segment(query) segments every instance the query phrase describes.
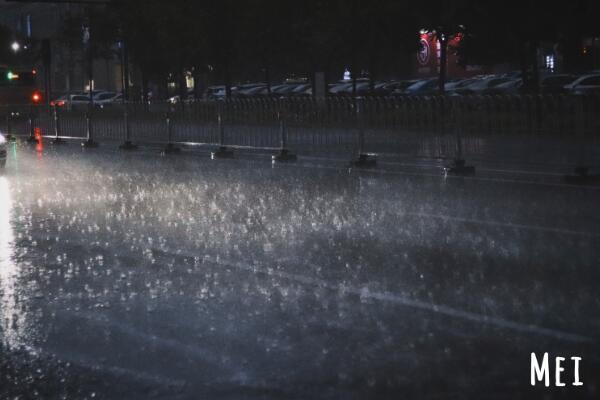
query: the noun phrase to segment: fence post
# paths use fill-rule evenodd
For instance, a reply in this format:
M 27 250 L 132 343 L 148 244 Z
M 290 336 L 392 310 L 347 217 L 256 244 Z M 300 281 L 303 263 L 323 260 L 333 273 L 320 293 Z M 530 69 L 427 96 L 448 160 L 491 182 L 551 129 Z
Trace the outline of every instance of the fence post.
M 87 135 L 86 141 L 81 144 L 85 148 L 95 148 L 99 146 L 97 142 L 93 140 L 93 121 L 92 117 L 93 109 L 93 105 L 90 104 L 88 107 L 88 110 L 85 115 L 86 121 L 86 129 Z
M 35 133 L 35 116 L 33 112 L 33 109 L 30 108 L 30 110 L 28 120 L 29 136 L 27 140 L 27 143 L 33 144 L 37 144 L 38 142 L 38 138 L 36 138 Z
M 450 118 L 450 126 L 454 131 L 455 137 L 456 153 L 454 161 L 443 169 L 445 176 L 451 175 L 460 176 L 470 176 L 475 174 L 476 170 L 474 166 L 465 164 L 467 163 L 463 156 L 463 145 L 461 133 L 462 127 L 456 122 L 460 119 L 457 116 L 457 109 L 448 97 L 444 97 L 441 99 L 442 103 L 441 111 L 443 120 L 442 122 L 443 126 L 447 126 L 446 121 L 448 115 Z M 460 98 L 455 101 L 464 101 L 464 99 Z M 449 108 L 447 103 L 451 103 Z
M 284 162 L 295 161 L 297 160 L 297 156 L 289 151 L 287 147 L 287 137 L 288 133 L 287 118 L 287 114 L 284 107 L 279 102 L 279 110 L 277 113 L 277 118 L 279 123 L 280 145 L 280 149 L 278 154 L 272 156 L 272 162 Z
M 377 159 L 375 155 L 366 153 L 365 150 L 365 128 L 364 124 L 365 114 L 365 108 L 364 97 L 358 97 L 353 99 L 355 108 L 355 120 L 357 127 L 358 157 L 351 162 L 351 166 L 362 168 L 375 167 L 377 164 Z
M 211 159 L 225 159 L 234 157 L 234 152 L 225 145 L 225 122 L 223 118 L 223 106 L 219 103 L 217 110 L 217 119 L 219 135 L 219 139 L 218 148 L 211 153 Z M 229 100 L 227 100 L 225 105 L 229 105 Z
M 588 97 L 582 95 L 580 96 L 573 96 L 574 108 L 574 116 L 575 120 L 574 127 L 575 131 L 572 135 L 576 137 L 578 149 L 578 158 L 576 166 L 574 170 L 574 174 L 565 176 L 564 179 L 567 183 L 575 184 L 600 183 L 600 174 L 590 174 L 589 172 L 590 168 L 587 162 L 587 153 L 588 149 L 586 141 L 586 127 L 585 100 L 592 100 Z
M 60 137 L 61 133 L 61 129 L 59 116 L 58 111 L 56 106 L 53 107 L 54 136 L 55 136 L 53 142 L 52 140 L 52 144 L 59 145 L 67 143 Z
M 132 143 L 131 138 L 131 129 L 130 125 L 129 116 L 128 103 L 123 102 L 124 110 L 123 119 L 124 117 L 125 136 L 125 140 L 119 149 L 128 151 L 137 150 L 138 146 Z
M 180 153 L 180 148 L 175 146 L 172 140 L 172 119 L 173 115 L 170 109 L 165 115 L 165 120 L 167 132 L 167 144 L 165 148 L 161 154 L 176 154 Z
M 12 128 L 11 117 L 11 113 L 7 112 L 6 119 L 6 134 L 7 132 L 6 139 L 9 141 L 15 140 L 12 134 Z

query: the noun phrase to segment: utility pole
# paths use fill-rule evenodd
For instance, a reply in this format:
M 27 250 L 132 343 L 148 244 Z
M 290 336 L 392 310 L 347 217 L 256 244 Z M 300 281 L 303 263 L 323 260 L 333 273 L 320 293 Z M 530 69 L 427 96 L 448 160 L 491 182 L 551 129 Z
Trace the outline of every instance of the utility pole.
M 437 29 L 436 35 L 440 46 L 439 73 L 439 91 L 441 95 L 445 95 L 445 88 L 447 77 L 447 70 L 448 58 L 447 54 L 448 46 L 448 36 L 446 30 L 442 27 Z
M 91 12 L 88 8 L 88 20 L 86 21 L 87 25 L 83 27 L 83 43 L 86 55 L 87 65 L 88 86 L 89 90 L 89 107 L 91 108 L 93 104 L 93 83 L 94 79 L 93 68 L 93 47 L 91 41 Z
M 43 62 L 44 82 L 44 94 L 46 104 L 49 108 L 50 105 L 51 89 L 51 69 L 52 65 L 51 60 L 52 60 L 51 51 L 51 44 L 49 39 L 44 39 L 42 42 L 42 58 Z
M 122 35 L 120 44 L 121 50 L 121 75 L 122 93 L 124 101 L 129 101 L 129 59 L 128 54 L 127 43 Z
M 357 50 L 358 42 L 358 18 L 359 0 L 352 0 L 351 19 L 352 38 L 351 51 L 351 63 L 352 93 L 352 97 L 356 100 L 357 92 L 357 56 L 358 48 Z

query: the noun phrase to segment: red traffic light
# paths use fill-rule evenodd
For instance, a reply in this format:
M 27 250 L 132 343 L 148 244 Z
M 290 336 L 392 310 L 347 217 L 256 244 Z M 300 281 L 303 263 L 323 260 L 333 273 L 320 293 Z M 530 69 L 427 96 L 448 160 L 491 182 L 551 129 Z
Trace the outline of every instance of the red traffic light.
M 33 102 L 34 103 L 40 103 L 42 99 L 42 97 L 41 93 L 37 92 L 34 92 L 31 98 L 31 99 Z

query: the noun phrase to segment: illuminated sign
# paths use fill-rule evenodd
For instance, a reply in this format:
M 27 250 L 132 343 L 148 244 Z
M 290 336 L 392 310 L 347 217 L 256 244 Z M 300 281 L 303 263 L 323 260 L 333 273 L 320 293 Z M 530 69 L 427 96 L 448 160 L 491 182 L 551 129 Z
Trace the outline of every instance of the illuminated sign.
M 431 55 L 431 51 L 429 42 L 426 35 L 420 39 L 421 49 L 417 54 L 417 58 L 420 64 L 420 65 L 425 66 L 429 64 Z

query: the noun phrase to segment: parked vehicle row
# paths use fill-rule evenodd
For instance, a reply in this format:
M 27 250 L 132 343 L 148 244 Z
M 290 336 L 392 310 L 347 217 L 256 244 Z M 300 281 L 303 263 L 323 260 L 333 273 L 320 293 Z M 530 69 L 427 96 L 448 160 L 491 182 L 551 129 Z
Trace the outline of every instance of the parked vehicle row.
M 73 92 L 61 96 L 50 102 L 51 106 L 68 110 L 80 110 L 89 107 L 90 101 L 90 92 Z M 94 107 L 101 108 L 109 107 L 115 104 L 121 103 L 123 100 L 123 94 L 109 91 L 92 91 L 92 103 Z
M 390 81 L 378 81 L 372 82 L 367 79 L 358 79 L 354 89 L 354 81 L 341 81 L 328 85 L 328 92 L 330 96 L 374 95 L 385 96 L 400 96 L 433 95 L 439 93 L 439 82 L 437 78 Z M 500 75 L 484 75 L 470 78 L 458 79 L 450 79 L 445 85 L 445 92 L 449 95 L 502 94 L 522 94 L 528 91 L 519 72 Z M 591 73 L 586 75 L 556 74 L 545 74 L 540 77 L 540 92 L 545 93 L 557 94 L 566 93 L 581 94 L 595 92 L 600 93 L 600 73 Z M 313 89 L 310 83 L 285 83 L 271 86 L 270 91 L 265 83 L 250 83 L 232 87 L 231 92 L 232 97 L 238 98 L 311 96 Z M 206 92 L 206 99 L 225 99 L 225 86 L 212 86 Z
M 329 96 L 351 96 L 355 94 L 359 96 L 373 95 L 378 96 L 424 96 L 439 94 L 439 82 L 437 78 L 387 81 L 372 81 L 362 78 L 355 82 L 344 80 L 329 84 L 327 89 Z M 500 75 L 485 75 L 460 79 L 449 79 L 445 85 L 445 94 L 452 96 L 477 95 L 505 95 L 524 94 L 528 92 L 520 73 L 511 73 Z M 304 79 L 297 81 L 289 81 L 269 86 L 261 82 L 243 84 L 231 87 L 231 97 L 236 98 L 261 98 L 310 97 L 313 93 L 313 85 Z M 600 72 L 595 72 L 583 75 L 561 74 L 545 74 L 540 77 L 540 93 L 555 94 L 570 93 L 578 95 L 590 93 L 600 93 Z M 69 110 L 88 108 L 90 103 L 90 92 L 73 92 L 59 97 L 51 102 L 51 105 Z M 109 91 L 92 91 L 93 107 L 108 108 L 123 101 L 123 94 Z M 227 88 L 223 85 L 209 86 L 204 95 L 204 99 L 213 100 L 225 100 Z M 176 95 L 167 100 L 173 104 L 181 102 L 180 96 Z M 192 101 L 194 96 L 191 91 L 185 101 Z

